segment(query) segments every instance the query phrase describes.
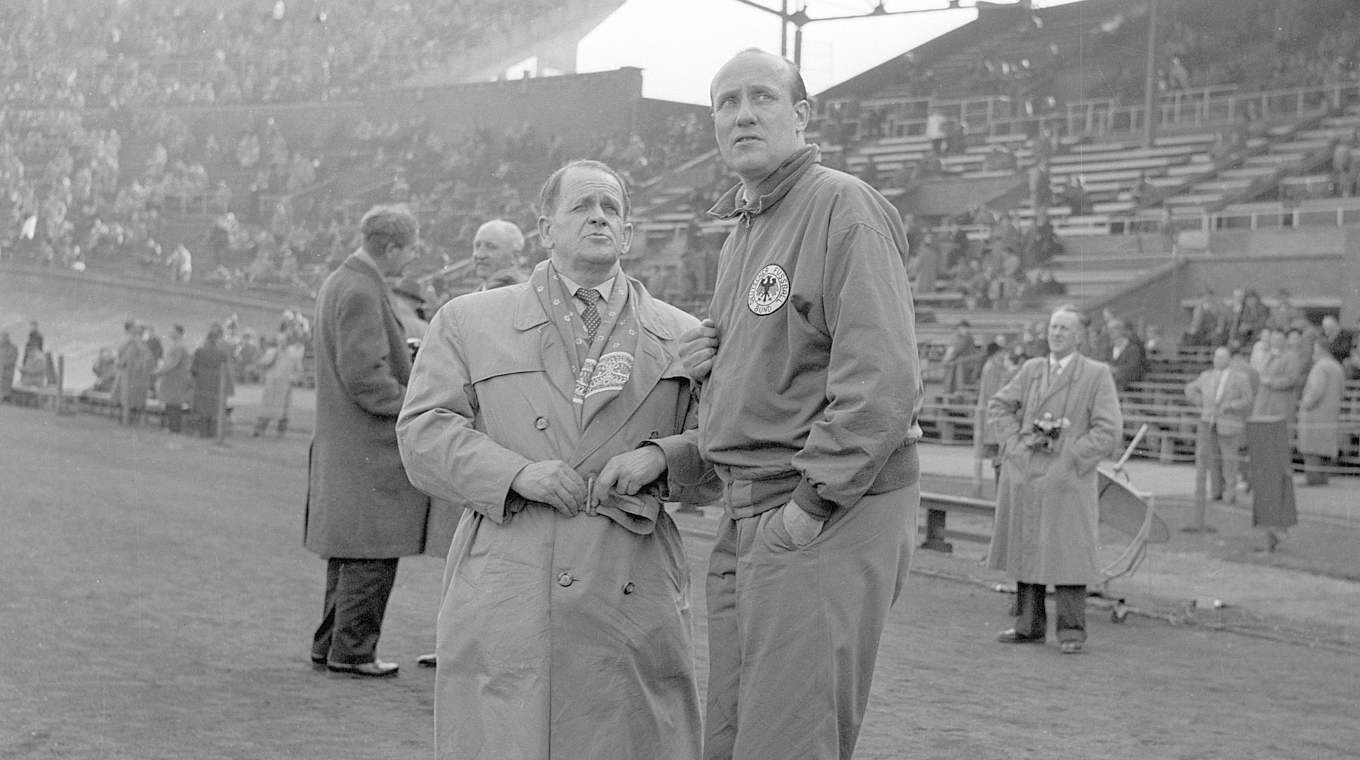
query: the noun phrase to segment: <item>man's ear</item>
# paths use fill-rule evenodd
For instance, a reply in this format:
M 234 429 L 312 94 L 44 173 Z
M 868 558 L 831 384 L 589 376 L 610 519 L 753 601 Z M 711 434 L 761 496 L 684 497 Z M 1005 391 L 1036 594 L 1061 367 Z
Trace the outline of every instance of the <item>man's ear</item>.
M 807 99 L 801 100 L 794 104 L 795 125 L 796 131 L 800 134 L 804 133 L 810 121 L 811 113 L 811 104 Z
M 551 250 L 553 246 L 551 235 L 552 224 L 551 219 L 545 216 L 540 216 L 537 221 L 540 243 L 545 248 Z
M 623 236 L 620 242 L 621 248 L 621 254 L 627 254 L 631 247 L 634 229 L 631 222 L 626 222 L 622 227 Z

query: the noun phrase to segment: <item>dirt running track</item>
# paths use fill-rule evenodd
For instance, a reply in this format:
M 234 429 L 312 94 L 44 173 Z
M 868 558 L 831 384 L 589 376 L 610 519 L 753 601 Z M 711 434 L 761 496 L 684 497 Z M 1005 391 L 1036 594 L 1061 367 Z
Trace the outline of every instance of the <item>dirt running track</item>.
M 106 420 L 0 407 L 0 758 L 241 758 L 424 758 L 431 753 L 432 673 L 414 667 L 414 657 L 431 649 L 440 567 L 428 557 L 403 561 L 380 653 L 403 664 L 399 679 L 374 683 L 317 672 L 307 662 L 307 643 L 321 604 L 322 563 L 299 547 L 307 441 L 231 439 L 227 448 L 148 430 L 128 431 Z M 1061 657 L 1055 647 L 1005 647 L 990 640 L 1004 624 L 1005 598 L 978 586 L 915 574 L 907 599 L 893 616 L 883 649 L 857 758 L 1225 758 L 1354 758 L 1360 735 L 1355 709 L 1360 690 L 1360 657 L 1134 618 L 1121 626 L 1095 614 L 1089 655 Z M 690 537 L 690 557 L 700 569 L 707 542 Z M 702 674 L 706 659 L 701 619 L 696 630 Z

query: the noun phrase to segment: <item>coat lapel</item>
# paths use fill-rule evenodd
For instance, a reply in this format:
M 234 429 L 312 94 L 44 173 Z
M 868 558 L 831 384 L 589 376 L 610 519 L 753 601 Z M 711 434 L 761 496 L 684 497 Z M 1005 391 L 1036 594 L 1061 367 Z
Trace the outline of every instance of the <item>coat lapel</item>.
M 1041 407 L 1047 404 L 1049 400 L 1061 392 L 1065 391 L 1076 379 L 1082 365 L 1081 356 L 1075 355 L 1066 369 L 1055 377 L 1051 378 L 1046 389 L 1041 395 L 1039 402 Z M 1045 373 L 1049 371 L 1050 367 L 1046 364 L 1044 368 Z

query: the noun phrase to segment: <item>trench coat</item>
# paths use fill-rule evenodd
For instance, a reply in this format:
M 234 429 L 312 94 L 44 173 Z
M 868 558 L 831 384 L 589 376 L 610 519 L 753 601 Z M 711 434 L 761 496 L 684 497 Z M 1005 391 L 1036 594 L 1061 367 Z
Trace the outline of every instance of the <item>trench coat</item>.
M 192 400 L 193 384 L 190 374 L 190 359 L 187 349 L 180 343 L 172 343 L 164 357 L 161 367 L 156 371 L 155 376 L 158 380 L 158 398 L 168 407 L 186 405 Z
M 115 396 L 122 407 L 128 410 L 140 411 L 145 409 L 155 367 L 155 360 L 146 344 L 140 338 L 128 338 L 118 349 L 116 366 L 118 371 L 115 386 Z
M 1300 404 L 1298 423 L 1297 448 L 1300 453 L 1335 459 L 1339 450 L 1338 427 L 1344 383 L 1344 374 L 1340 364 L 1332 356 L 1328 355 L 1314 363 L 1308 375 Z
M 231 369 L 231 357 L 227 345 L 220 339 L 206 339 L 193 353 L 189 370 L 191 376 L 192 394 L 192 409 L 195 414 L 204 419 L 215 419 L 219 407 L 222 368 L 226 366 L 225 395 L 229 399 L 234 393 L 234 381 Z
M 637 281 L 628 281 L 641 332 L 631 379 L 583 431 L 570 398 L 574 380 L 566 350 L 528 283 L 461 296 L 437 313 L 419 354 L 397 430 L 403 457 L 414 483 L 464 510 L 448 555 L 437 627 L 436 754 L 439 758 L 514 760 L 525 758 L 660 759 L 689 760 L 699 757 L 700 723 L 691 639 L 688 564 L 677 527 L 659 503 L 655 483 L 639 498 L 607 497 L 598 514 L 567 517 L 542 504 L 529 503 L 509 490 L 515 475 L 531 462 L 562 459 L 585 479 L 597 474 L 609 459 L 650 439 L 678 433 L 695 425 L 696 400 L 677 354 L 679 336 L 698 320 L 651 298 Z M 695 456 L 689 464 L 671 463 L 664 487 L 670 500 L 709 501 L 717 494 L 691 491 L 716 482 Z
M 304 347 L 300 344 L 271 348 L 272 357 L 264 375 L 263 390 L 257 417 L 272 419 L 285 419 L 288 415 L 294 380 L 301 375 Z
M 392 307 L 392 292 L 371 259 L 357 251 L 328 277 L 318 293 L 314 326 L 316 366 L 316 423 L 309 456 L 309 484 L 304 521 L 304 547 L 325 558 L 388 559 L 422 553 L 429 498 L 409 482 L 398 451 L 395 426 L 412 368 L 403 327 Z
M 1114 381 L 1108 365 L 1075 354 L 1066 370 L 1044 389 L 1049 358 L 1043 357 L 1027 360 L 1015 377 L 990 399 L 988 410 L 1001 445 L 1001 468 L 993 536 L 988 555 L 988 568 L 1005 571 L 1009 578 L 1030 584 L 1087 585 L 1097 580 L 1096 549 L 1098 539 L 1097 464 L 1114 449 L 1121 437 L 1122 417 Z M 1059 437 L 1053 453 L 1034 451 L 1027 446 L 1033 421 L 1047 414 L 1070 421 Z

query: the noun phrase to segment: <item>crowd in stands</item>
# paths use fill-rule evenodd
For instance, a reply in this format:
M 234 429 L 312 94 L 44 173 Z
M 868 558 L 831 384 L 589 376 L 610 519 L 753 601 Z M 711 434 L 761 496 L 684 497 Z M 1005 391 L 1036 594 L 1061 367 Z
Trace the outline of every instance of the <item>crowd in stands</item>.
M 466 0 L 229 0 L 212 3 L 194 3 L 181 0 L 49 0 L 5 4 L 0 10 L 0 29 L 4 29 L 3 88 L 0 99 L 11 103 L 74 107 L 134 107 L 347 99 L 398 82 L 441 65 L 471 46 L 508 40 L 511 33 L 558 5 L 555 0 L 499 0 L 495 4 Z

